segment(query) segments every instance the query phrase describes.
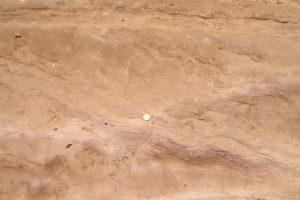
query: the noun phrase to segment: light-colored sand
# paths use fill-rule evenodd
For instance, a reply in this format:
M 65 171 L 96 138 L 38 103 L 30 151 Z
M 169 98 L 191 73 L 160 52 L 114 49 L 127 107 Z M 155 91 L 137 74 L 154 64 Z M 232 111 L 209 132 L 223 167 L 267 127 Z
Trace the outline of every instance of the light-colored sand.
M 125 1 L 99 0 L 48 0 L 42 1 L 26 0 L 22 1 L 0 0 L 0 200 L 220 200 L 300 200 L 300 3 L 296 0 L 239 1 L 235 0 L 129 0 Z M 152 116 L 148 122 L 143 119 L 144 112 Z

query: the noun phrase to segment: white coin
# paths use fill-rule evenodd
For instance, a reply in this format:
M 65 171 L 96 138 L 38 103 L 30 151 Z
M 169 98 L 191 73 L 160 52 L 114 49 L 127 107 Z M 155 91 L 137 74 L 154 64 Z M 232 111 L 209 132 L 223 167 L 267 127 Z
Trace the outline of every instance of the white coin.
M 143 116 L 143 118 L 145 121 L 149 121 L 151 119 L 151 115 L 149 113 L 145 113 Z

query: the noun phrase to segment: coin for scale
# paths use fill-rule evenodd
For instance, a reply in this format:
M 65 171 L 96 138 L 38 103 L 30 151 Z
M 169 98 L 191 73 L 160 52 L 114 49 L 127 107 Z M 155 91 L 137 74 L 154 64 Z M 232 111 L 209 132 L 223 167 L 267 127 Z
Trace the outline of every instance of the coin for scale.
M 144 113 L 143 118 L 145 121 L 149 121 L 151 119 L 151 115 L 148 113 Z

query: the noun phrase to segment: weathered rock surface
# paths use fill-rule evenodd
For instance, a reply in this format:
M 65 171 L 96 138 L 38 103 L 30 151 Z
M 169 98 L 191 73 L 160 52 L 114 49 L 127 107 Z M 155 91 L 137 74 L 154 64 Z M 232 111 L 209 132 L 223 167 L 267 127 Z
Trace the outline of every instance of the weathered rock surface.
M 240 200 L 300 200 L 300 3 L 296 0 L 266 0 L 262 1 L 244 0 L 171 0 L 74 0 L 70 1 L 58 0 L 0 0 L 0 200 L 145 200 Z M 143 113 L 149 113 L 152 118 L 148 121 L 143 120 Z

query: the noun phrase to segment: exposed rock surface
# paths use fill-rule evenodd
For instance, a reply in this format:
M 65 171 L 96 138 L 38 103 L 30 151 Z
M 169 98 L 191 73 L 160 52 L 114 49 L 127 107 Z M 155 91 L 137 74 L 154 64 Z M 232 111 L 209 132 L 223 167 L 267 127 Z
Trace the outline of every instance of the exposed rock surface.
M 300 2 L 295 0 L 121 0 L 0 0 L 0 200 L 215 200 L 300 200 Z M 149 113 L 152 118 L 148 121 L 143 120 L 143 113 Z

